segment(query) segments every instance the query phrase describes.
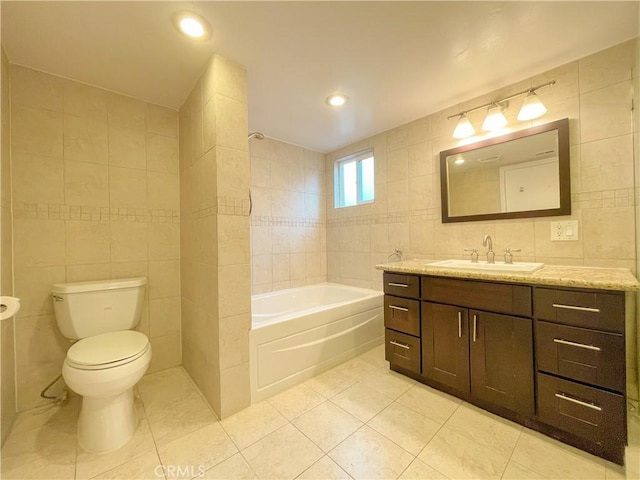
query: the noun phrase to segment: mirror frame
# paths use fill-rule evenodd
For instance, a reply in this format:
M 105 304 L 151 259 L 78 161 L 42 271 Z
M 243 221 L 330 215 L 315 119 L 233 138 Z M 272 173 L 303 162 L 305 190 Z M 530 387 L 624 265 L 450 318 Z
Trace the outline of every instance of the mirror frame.
M 442 223 L 466 222 L 475 221 L 520 218 L 530 218 L 548 216 L 571 215 L 570 174 L 569 118 L 560 120 L 528 128 L 500 136 L 487 139 L 440 152 L 441 207 L 442 211 Z M 486 147 L 500 144 L 557 129 L 558 136 L 559 182 L 560 204 L 558 208 L 510 212 L 503 212 L 457 216 L 449 215 L 448 177 L 447 170 L 447 157 L 458 154 L 475 150 Z

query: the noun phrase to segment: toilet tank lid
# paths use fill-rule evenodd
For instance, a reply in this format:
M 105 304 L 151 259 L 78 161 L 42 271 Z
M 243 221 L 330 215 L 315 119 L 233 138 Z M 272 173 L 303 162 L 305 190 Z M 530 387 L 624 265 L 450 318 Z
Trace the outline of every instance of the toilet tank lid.
M 69 283 L 60 283 L 52 285 L 52 292 L 62 294 L 107 290 L 129 288 L 133 288 L 146 285 L 147 281 L 146 277 L 135 277 L 133 278 L 115 279 L 111 280 L 93 281 Z

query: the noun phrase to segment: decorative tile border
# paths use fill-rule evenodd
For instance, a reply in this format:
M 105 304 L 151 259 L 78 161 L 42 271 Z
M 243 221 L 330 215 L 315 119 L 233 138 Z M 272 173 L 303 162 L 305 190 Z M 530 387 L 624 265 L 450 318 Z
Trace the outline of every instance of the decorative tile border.
M 116 208 L 73 205 L 39 204 L 24 203 L 20 202 L 13 205 L 13 219 L 22 219 L 61 220 L 92 221 L 105 223 L 109 222 L 154 223 L 180 223 L 179 212 L 174 210 L 153 209 Z
M 219 215 L 249 216 L 250 201 L 246 198 L 217 197 L 214 202 L 204 202 L 193 209 L 188 215 L 189 219 L 196 219 Z
M 633 206 L 638 204 L 638 192 L 634 193 L 634 188 L 627 188 L 625 189 L 620 189 L 592 192 L 588 192 L 572 194 L 572 206 L 576 209 L 607 208 Z
M 317 219 L 311 218 L 299 218 L 281 217 L 259 216 L 252 216 L 250 219 L 250 226 L 274 226 L 297 227 L 307 227 L 311 228 L 316 227 L 322 227 L 326 225 L 326 223 Z
M 384 213 L 359 216 L 347 218 L 342 218 L 332 219 L 327 221 L 327 227 L 338 227 L 362 225 L 400 223 L 408 221 L 422 221 L 435 220 L 440 218 L 440 208 L 430 208 L 421 210 Z

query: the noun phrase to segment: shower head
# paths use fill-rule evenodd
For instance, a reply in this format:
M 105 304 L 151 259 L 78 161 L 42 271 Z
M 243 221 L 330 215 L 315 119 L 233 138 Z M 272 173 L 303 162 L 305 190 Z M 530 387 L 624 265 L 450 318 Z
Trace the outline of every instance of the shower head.
M 248 136 L 248 139 L 257 138 L 255 139 L 261 140 L 265 138 L 263 134 L 259 132 L 250 132 Z

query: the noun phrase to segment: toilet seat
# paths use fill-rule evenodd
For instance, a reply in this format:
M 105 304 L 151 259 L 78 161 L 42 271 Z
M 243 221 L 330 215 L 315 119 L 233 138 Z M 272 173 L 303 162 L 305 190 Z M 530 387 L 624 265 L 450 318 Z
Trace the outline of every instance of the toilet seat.
M 83 370 L 103 370 L 113 368 L 130 363 L 144 355 L 150 348 L 149 339 L 143 334 L 136 331 L 119 331 L 107 333 L 85 338 L 75 343 L 67 352 L 66 363 L 71 367 Z

